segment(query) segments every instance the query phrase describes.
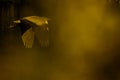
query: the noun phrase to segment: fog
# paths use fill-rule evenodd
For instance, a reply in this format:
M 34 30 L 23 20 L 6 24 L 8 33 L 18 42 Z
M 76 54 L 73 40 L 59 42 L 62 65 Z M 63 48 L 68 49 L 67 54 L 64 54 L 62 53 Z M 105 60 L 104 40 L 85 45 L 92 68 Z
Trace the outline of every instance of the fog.
M 30 0 L 28 1 L 26 0 L 25 4 L 20 8 L 19 17 L 22 17 L 34 15 L 45 16 L 51 18 L 50 25 L 50 46 L 47 48 L 41 48 L 37 42 L 34 44 L 32 49 L 25 49 L 19 36 L 18 29 L 13 30 L 11 36 L 9 33 L 3 35 L 7 37 L 1 40 L 5 43 L 2 43 L 3 47 L 1 51 L 1 64 L 1 80 L 56 80 L 119 80 L 120 73 L 119 66 L 119 48 L 120 44 L 119 39 L 120 32 L 119 27 L 119 11 L 115 8 L 114 10 L 113 8 L 114 6 L 104 0 L 98 1 L 100 0 L 49 0 L 45 1 L 41 0 Z

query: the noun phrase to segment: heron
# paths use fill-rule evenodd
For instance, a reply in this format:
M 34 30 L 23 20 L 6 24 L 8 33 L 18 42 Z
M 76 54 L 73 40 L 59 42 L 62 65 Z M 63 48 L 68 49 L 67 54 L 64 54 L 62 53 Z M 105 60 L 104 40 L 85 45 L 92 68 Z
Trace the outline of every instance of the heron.
M 32 48 L 33 44 L 35 39 L 37 39 L 39 43 L 41 46 L 42 47 L 48 47 L 49 45 L 49 31 L 48 22 L 50 19 L 46 17 L 34 16 L 26 16 L 28 17 L 24 17 L 18 20 L 13 21 L 13 23 L 14 25 L 19 24 L 21 24 L 25 26 L 23 27 L 27 27 L 27 31 L 26 29 L 21 36 L 22 40 L 23 43 L 26 48 Z M 11 24 L 10 28 L 16 27 L 12 25 Z

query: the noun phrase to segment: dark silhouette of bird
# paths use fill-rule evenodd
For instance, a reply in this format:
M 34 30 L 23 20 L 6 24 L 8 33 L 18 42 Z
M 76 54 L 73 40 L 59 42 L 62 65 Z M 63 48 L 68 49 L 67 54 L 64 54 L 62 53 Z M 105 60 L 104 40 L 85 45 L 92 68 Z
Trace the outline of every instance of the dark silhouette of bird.
M 32 48 L 34 41 L 34 39 L 38 39 L 37 40 L 41 46 L 41 47 L 45 47 L 49 46 L 49 31 L 48 22 L 50 19 L 45 17 L 33 16 L 27 16 L 29 17 L 24 17 L 19 20 L 17 20 L 13 21 L 14 25 L 19 24 L 21 24 L 21 30 L 24 30 L 21 36 L 23 43 L 26 48 Z M 12 25 L 9 27 L 13 28 L 11 27 L 16 27 Z

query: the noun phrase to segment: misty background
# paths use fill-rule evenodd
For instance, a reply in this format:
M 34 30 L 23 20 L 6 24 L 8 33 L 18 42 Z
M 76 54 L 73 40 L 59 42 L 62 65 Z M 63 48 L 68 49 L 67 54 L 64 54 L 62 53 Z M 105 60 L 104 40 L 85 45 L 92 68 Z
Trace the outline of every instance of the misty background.
M 0 79 L 3 80 L 119 80 L 120 72 L 119 68 L 120 66 L 119 57 L 120 57 L 119 53 L 120 41 L 119 34 L 120 36 L 119 21 L 119 3 L 112 0 L 107 2 L 107 0 L 51 0 L 15 0 L 15 20 L 23 17 L 35 15 L 39 16 L 43 16 L 51 18 L 49 25 L 50 29 L 50 46 L 47 48 L 41 48 L 36 40 L 32 49 L 26 49 L 23 45 L 22 41 L 20 37 L 20 32 L 19 28 L 12 29 L 8 29 L 7 20 L 9 18 L 7 10 L 9 9 L 9 6 L 3 5 L 2 1 L 3 2 L 8 0 L 1 0 L 0 11 L 0 15 L 1 17 L 0 22 L 1 26 L 0 35 L 1 36 L 0 43 Z

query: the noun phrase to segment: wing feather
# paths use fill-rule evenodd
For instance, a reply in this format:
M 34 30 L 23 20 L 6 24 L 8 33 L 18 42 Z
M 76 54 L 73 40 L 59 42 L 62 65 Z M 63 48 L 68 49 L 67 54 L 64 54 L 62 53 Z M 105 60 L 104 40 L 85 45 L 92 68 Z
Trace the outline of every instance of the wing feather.
M 47 30 L 43 30 L 41 27 L 37 27 L 35 30 L 35 37 L 36 37 L 38 41 L 41 46 L 41 47 L 45 47 L 49 46 L 49 32 L 48 34 Z
M 30 17 L 25 17 L 21 20 L 26 20 L 33 23 L 38 26 L 40 26 L 44 24 L 48 24 L 48 21 L 49 19 L 45 17 L 33 16 L 28 16 Z
M 34 40 L 34 31 L 33 33 L 32 28 L 28 29 L 22 36 L 22 40 L 23 42 L 25 47 L 28 48 L 32 48 L 32 47 Z

